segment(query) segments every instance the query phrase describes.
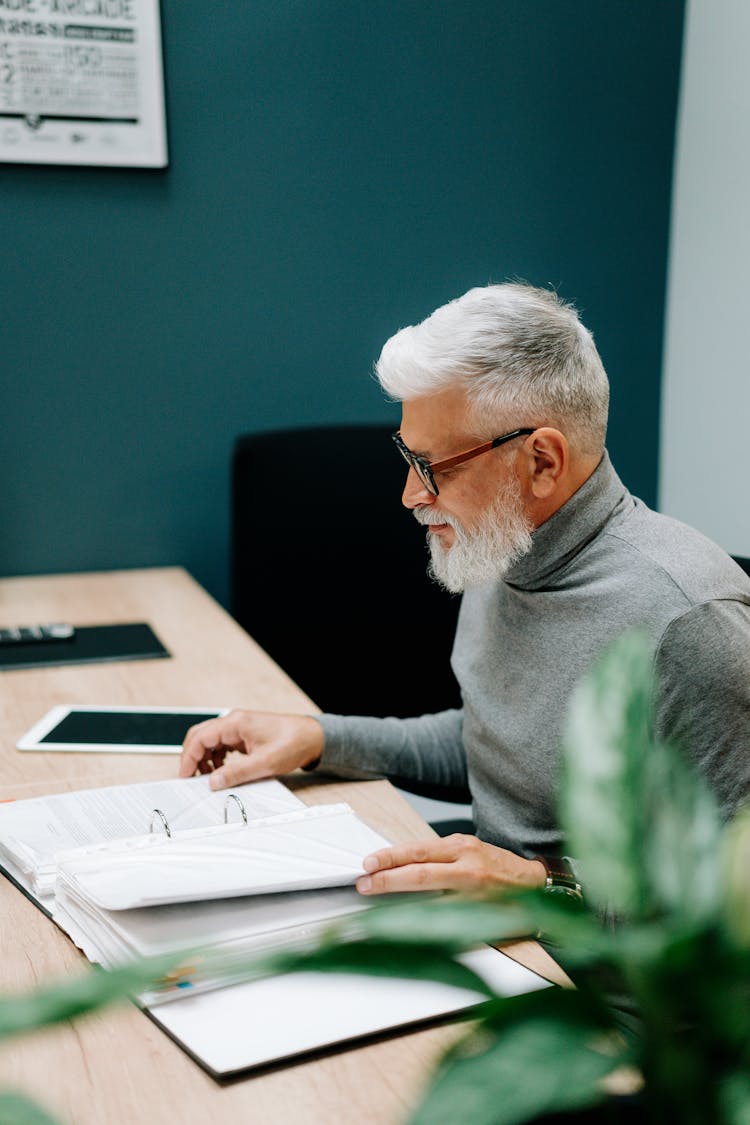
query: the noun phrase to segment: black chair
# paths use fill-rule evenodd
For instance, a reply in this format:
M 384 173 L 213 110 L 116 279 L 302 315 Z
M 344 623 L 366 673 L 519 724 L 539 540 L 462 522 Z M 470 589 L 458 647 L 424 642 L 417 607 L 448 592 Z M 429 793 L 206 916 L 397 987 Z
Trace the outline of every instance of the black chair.
M 231 614 L 325 712 L 404 717 L 460 706 L 460 694 L 449 661 L 460 601 L 428 579 L 425 532 L 400 503 L 406 468 L 390 438 L 394 425 L 364 423 L 293 428 L 237 437 L 232 456 L 232 523 L 230 603 Z M 430 788 L 395 779 L 402 788 L 442 800 L 469 801 L 468 792 Z
M 750 576 L 750 558 L 733 555 L 731 556 L 736 563 Z

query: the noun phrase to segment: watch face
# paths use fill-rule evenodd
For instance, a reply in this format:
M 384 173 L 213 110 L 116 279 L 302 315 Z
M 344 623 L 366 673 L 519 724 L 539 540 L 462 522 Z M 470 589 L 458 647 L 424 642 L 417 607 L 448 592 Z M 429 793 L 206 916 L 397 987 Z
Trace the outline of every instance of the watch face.
M 582 889 L 573 871 L 569 861 L 565 857 L 537 855 L 535 859 L 541 862 L 546 870 L 547 876 L 546 884 L 544 888 L 545 893 L 563 897 L 572 903 L 583 905 L 584 901 Z
M 581 906 L 583 905 L 583 896 L 580 889 L 559 883 L 552 883 L 546 887 L 545 893 L 566 900 L 571 906 L 574 904 Z

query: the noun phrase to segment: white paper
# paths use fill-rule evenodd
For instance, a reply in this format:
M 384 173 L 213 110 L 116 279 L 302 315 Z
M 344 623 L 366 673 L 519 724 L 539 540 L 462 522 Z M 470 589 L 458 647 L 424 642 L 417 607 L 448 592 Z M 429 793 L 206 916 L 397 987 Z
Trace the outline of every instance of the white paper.
M 300 927 L 366 909 L 372 905 L 372 901 L 358 894 L 352 886 L 307 891 L 201 901 L 114 912 L 94 910 L 101 935 L 129 956 L 145 957 L 161 955 L 175 950 L 214 947 L 268 934 L 297 933 Z M 60 896 L 60 903 L 67 909 L 80 910 L 81 901 L 66 894 Z M 115 963 L 114 959 L 103 961 L 107 967 Z M 99 956 L 89 959 L 101 961 Z M 91 925 L 90 916 L 85 923 Z
M 388 845 L 389 841 L 361 821 L 346 803 L 308 807 L 226 828 L 176 834 L 170 839 L 147 837 L 67 858 L 58 856 L 59 879 L 63 886 L 100 909 L 114 911 L 181 902 L 352 884 L 363 872 L 362 862 L 367 855 Z
M 465 1011 L 485 999 L 485 995 L 433 982 L 332 973 L 298 973 L 254 981 L 195 996 L 184 995 L 179 1002 L 148 1009 L 159 1024 L 215 1074 L 225 1074 L 286 1059 L 294 1055 L 425 1020 Z M 460 957 L 501 995 L 511 996 L 551 986 L 549 982 L 488 946 Z
M 6 856 L 28 878 L 35 893 L 48 896 L 53 890 L 58 855 L 74 849 L 99 845 L 103 842 L 143 836 L 149 832 L 154 809 L 161 809 L 172 831 L 222 825 L 229 791 L 239 795 L 249 818 L 261 817 L 306 807 L 289 789 L 276 780 L 255 782 L 226 791 L 211 791 L 207 775 L 188 779 L 175 779 L 85 790 L 17 801 L 0 806 L 0 856 Z M 237 817 L 236 802 L 228 802 L 229 819 Z M 162 832 L 158 817 L 154 826 Z
M 116 912 L 101 911 L 62 887 L 54 899 L 53 920 L 66 932 L 91 962 L 111 968 L 136 958 L 185 951 L 185 976 L 189 978 L 190 993 L 228 985 L 235 966 L 237 979 L 248 979 L 247 967 L 254 954 L 310 944 L 332 921 L 367 909 L 373 903 L 349 887 L 197 902 Z M 139 997 L 141 1004 L 165 1003 L 183 998 L 185 982 L 176 978 Z M 218 974 L 211 964 L 219 964 Z

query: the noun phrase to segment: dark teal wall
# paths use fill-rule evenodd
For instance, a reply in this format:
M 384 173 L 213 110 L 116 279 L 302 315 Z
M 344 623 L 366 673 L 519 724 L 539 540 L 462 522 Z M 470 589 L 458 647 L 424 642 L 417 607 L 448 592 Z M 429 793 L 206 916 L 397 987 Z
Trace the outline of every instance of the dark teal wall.
M 2 257 L 2 439 L 0 443 L 0 571 L 2 575 L 176 563 L 184 565 L 222 601 L 227 595 L 229 457 L 237 433 L 319 421 L 396 420 L 369 373 L 389 334 L 472 286 L 513 277 L 555 287 L 580 307 L 597 340 L 614 387 L 610 448 L 624 480 L 649 503 L 655 500 L 661 346 L 671 167 L 683 13 L 682 0 L 297 0 L 207 3 L 162 0 L 171 166 L 166 172 L 9 166 L 0 167 L 0 242 Z M 300 465 L 299 488 L 288 506 L 313 503 Z

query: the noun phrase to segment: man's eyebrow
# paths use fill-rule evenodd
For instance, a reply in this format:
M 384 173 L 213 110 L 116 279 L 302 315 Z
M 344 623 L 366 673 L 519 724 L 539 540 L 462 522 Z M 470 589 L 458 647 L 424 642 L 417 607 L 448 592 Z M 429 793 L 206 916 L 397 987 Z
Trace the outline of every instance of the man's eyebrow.
M 408 450 L 414 455 L 426 460 L 431 460 L 431 453 L 427 450 L 422 450 L 414 449 L 409 443 L 404 440 L 402 434 L 402 439 Z

